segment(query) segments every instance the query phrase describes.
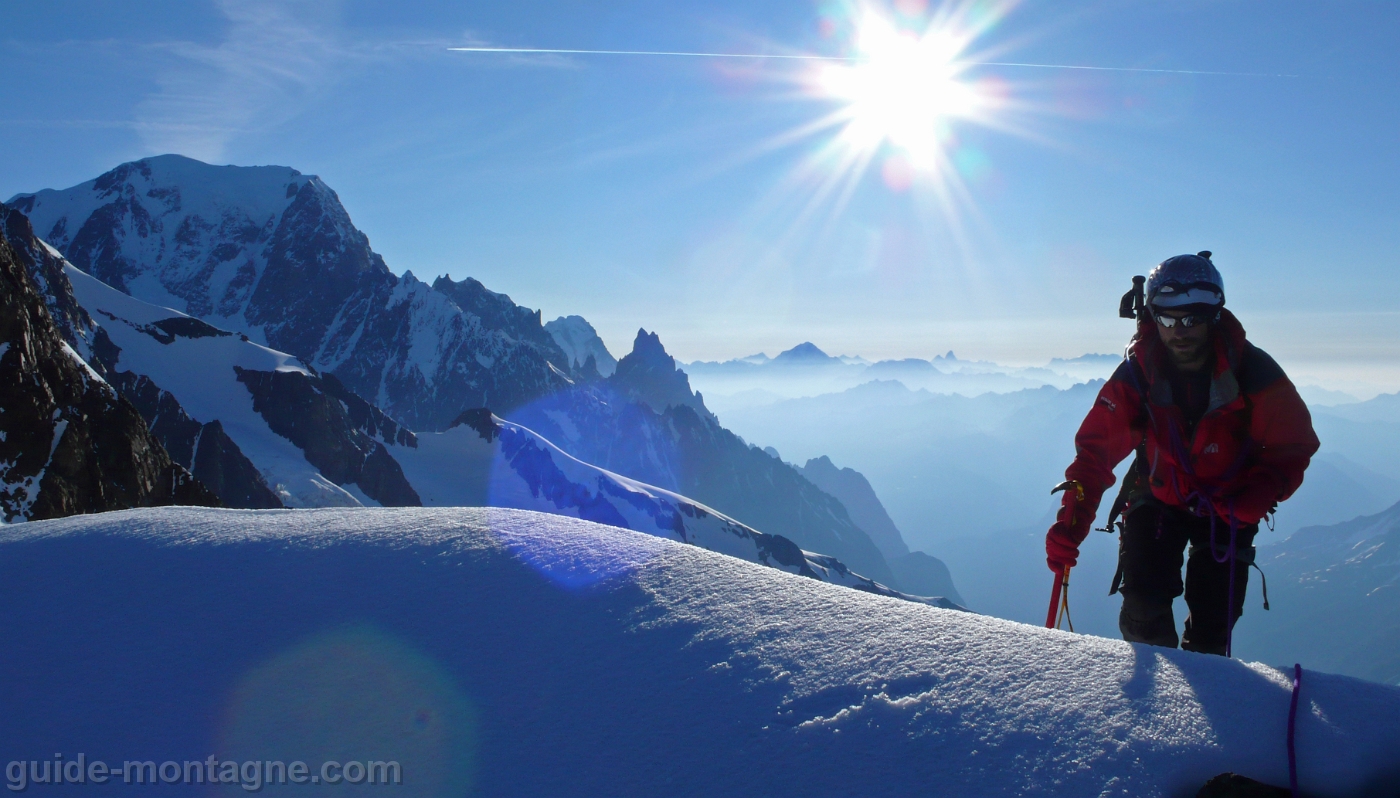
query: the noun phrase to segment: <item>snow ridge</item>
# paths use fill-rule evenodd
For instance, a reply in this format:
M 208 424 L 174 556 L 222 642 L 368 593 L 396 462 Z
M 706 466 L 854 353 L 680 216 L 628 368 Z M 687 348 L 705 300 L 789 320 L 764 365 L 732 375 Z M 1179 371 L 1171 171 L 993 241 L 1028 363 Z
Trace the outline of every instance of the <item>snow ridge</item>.
M 53 696 L 83 708 L 88 750 L 138 750 L 152 760 L 333 759 L 336 752 L 364 750 L 399 762 L 420 786 L 471 784 L 475 794 L 525 796 L 1126 796 L 1153 798 L 1194 794 L 1209 777 L 1230 770 L 1272 784 L 1288 784 L 1284 736 L 1290 693 L 1288 675 L 1268 666 L 1054 631 L 839 588 L 621 529 L 553 515 L 498 509 L 370 509 L 261 512 L 167 508 L 96 515 L 0 528 L 0 580 L 15 597 L 0 618 L 0 635 L 12 642 L 0 664 L 1 744 L 15 759 L 48 759 L 73 738 L 68 714 L 54 711 Z M 1297 737 L 1300 786 L 1307 796 L 1394 795 L 1400 754 L 1400 689 L 1309 670 L 1305 677 Z M 83 652 L 104 651 L 104 668 L 92 671 Z

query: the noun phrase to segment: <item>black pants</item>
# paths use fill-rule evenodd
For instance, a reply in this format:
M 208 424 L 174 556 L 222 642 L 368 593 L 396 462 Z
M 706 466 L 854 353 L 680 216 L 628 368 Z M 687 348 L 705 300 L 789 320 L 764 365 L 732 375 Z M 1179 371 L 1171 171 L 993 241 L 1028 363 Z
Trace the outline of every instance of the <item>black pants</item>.
M 1183 649 L 1222 655 L 1226 654 L 1228 630 L 1243 612 L 1249 565 L 1255 556 L 1252 542 L 1258 530 L 1257 523 L 1237 528 L 1233 604 L 1228 623 L 1226 617 L 1230 588 L 1228 563 L 1218 563 L 1211 553 L 1211 520 L 1149 501 L 1128 514 L 1120 538 L 1120 566 L 1122 570 L 1120 628 L 1125 640 L 1175 648 L 1178 640 L 1172 608 L 1173 599 L 1184 593 L 1189 612 L 1180 642 Z M 1230 536 L 1228 521 L 1215 520 L 1216 557 L 1225 558 Z M 1183 553 L 1190 543 L 1184 586 L 1182 578 Z

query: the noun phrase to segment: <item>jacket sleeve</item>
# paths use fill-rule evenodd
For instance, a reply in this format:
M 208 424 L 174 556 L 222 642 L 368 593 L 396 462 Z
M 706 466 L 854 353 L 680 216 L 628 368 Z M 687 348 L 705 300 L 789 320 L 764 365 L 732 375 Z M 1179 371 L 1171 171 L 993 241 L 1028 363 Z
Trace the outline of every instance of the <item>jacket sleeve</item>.
M 1257 523 L 1278 503 L 1290 497 L 1302 483 L 1304 473 L 1320 444 L 1313 428 L 1309 411 L 1292 383 L 1279 369 L 1276 376 L 1251 396 L 1251 415 L 1249 434 L 1253 447 L 1253 455 L 1238 480 L 1238 489 L 1233 491 L 1234 515 L 1244 523 Z
M 1085 497 L 1081 505 L 1092 521 L 1104 492 L 1115 483 L 1114 468 L 1138 446 L 1144 434 L 1143 398 L 1132 384 L 1131 362 L 1125 361 L 1099 392 L 1091 409 L 1081 425 L 1075 439 L 1076 458 L 1066 471 L 1066 478 L 1078 482 L 1083 486 Z

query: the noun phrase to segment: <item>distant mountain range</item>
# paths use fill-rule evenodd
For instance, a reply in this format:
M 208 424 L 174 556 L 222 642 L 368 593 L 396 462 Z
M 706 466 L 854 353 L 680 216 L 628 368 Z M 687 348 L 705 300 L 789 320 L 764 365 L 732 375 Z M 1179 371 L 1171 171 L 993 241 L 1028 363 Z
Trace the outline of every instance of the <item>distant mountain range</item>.
M 970 396 L 991 392 L 1005 393 L 1050 385 L 1064 389 L 1096 379 L 1106 379 L 1121 360 L 1121 355 L 1087 355 L 1073 359 L 1052 361 L 1049 367 L 1009 367 L 991 362 L 959 360 L 952 351 L 929 359 L 911 358 L 873 362 L 859 356 L 831 356 L 810 342 L 804 342 L 769 359 L 765 353 L 723 362 L 701 361 L 683 364 L 693 383 L 707 394 L 711 405 L 722 418 L 728 410 L 749 408 L 779 401 L 844 391 L 877 380 L 897 380 L 911 389 Z
M 71 189 L 20 195 L 11 200 L 16 217 L 34 220 L 33 246 L 73 262 L 48 266 L 74 293 L 67 333 L 143 418 L 170 456 L 229 505 L 246 507 L 487 503 L 510 500 L 514 506 L 588 516 L 606 504 L 634 524 L 638 493 L 694 509 L 754 541 L 786 539 L 809 553 L 809 571 L 852 569 L 882 584 L 898 584 L 888 562 L 839 501 L 812 484 L 796 468 L 759 451 L 723 428 L 654 334 L 640 333 L 631 355 L 615 361 L 585 319 L 575 316 L 543 324 L 540 315 L 470 279 L 421 282 L 410 273 L 395 277 L 322 180 L 282 167 L 213 167 L 175 155 L 132 162 Z M 529 491 L 453 483 L 453 457 L 523 479 Z M 442 450 L 436 434 L 459 440 L 469 410 L 512 433 L 471 432 L 493 446 Z M 569 475 L 552 494 L 519 456 L 522 451 L 539 451 Z M 706 539 L 692 519 L 666 532 L 682 539 Z M 499 440 L 533 440 L 509 455 Z M 590 477 L 557 464 L 573 457 Z M 739 546 L 760 561 L 764 544 Z
M 1309 668 L 1350 675 L 1400 686 L 1400 502 L 1379 513 L 1360 517 L 1340 524 L 1304 528 L 1283 541 L 1260 549 L 1256 558 L 1268 577 L 1271 611 L 1263 612 L 1250 608 L 1248 622 L 1237 627 L 1237 649 L 1252 657 L 1279 664 L 1298 662 Z

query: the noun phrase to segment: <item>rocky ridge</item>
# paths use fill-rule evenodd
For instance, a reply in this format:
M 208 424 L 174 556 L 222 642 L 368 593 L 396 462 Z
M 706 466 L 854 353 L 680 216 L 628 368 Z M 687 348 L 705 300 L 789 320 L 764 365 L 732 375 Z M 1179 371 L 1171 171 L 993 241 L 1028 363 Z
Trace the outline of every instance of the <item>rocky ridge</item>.
M 64 339 L 41 290 L 6 237 L 0 239 L 0 385 L 0 515 L 5 522 L 45 519 L 108 510 L 176 504 L 218 506 L 218 500 L 184 468 L 177 464 L 148 430 L 139 413 L 80 358 Z M 9 230 L 16 225 L 7 208 L 0 206 Z M 64 297 L 49 300 L 60 306 Z

